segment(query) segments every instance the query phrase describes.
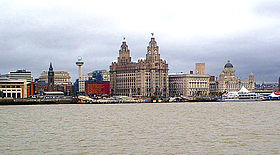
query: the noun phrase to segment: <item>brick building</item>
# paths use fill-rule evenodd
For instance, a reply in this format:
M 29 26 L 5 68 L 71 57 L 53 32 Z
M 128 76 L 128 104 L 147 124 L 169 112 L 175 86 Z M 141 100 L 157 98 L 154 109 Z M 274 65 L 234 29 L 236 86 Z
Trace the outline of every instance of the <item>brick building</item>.
M 27 93 L 27 84 L 26 80 L 1 80 L 0 83 L 0 88 L 1 94 L 2 94 L 4 98 L 27 98 L 28 94 Z

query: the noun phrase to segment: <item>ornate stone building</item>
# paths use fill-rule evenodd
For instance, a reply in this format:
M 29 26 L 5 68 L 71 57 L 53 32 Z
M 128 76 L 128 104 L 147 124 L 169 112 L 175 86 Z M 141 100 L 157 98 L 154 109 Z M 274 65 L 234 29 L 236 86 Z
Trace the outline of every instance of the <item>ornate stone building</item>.
M 218 86 L 217 87 L 218 91 L 216 92 L 222 93 L 226 92 L 239 91 L 242 87 L 243 86 L 250 91 L 253 91 L 255 88 L 255 82 L 253 73 L 250 74 L 248 80 L 242 80 L 236 77 L 235 75 L 235 71 L 232 64 L 231 64 L 229 60 L 228 63 L 224 66 L 224 70 L 221 73 L 218 80 L 217 81 Z
M 124 38 L 119 53 L 118 62 L 113 62 L 110 68 L 110 77 L 111 95 L 115 95 L 136 96 L 134 95 L 153 97 L 168 96 L 169 91 L 168 76 L 168 65 L 166 61 L 160 58 L 159 47 L 156 42 L 154 37 L 152 36 L 151 40 L 147 48 L 146 59 L 142 59 L 137 62 L 132 62 L 131 60 L 130 51 L 126 42 Z

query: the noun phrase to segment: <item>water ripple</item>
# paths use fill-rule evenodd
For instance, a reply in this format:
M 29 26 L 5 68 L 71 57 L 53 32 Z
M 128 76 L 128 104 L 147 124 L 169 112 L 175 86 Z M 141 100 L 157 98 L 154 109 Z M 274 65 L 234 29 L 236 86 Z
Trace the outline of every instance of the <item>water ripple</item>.
M 237 154 L 280 154 L 280 102 L 250 102 L 248 103 L 187 103 L 165 104 L 144 104 L 102 105 L 58 105 L 6 106 L 0 107 L 0 154 L 226 154 L 230 153 Z

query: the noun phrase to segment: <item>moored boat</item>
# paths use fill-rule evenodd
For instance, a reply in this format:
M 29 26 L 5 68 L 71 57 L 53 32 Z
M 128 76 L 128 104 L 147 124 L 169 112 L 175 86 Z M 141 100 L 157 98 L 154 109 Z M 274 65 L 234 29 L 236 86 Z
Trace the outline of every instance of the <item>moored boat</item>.
M 223 95 L 218 101 L 260 101 L 262 100 L 257 94 L 253 92 L 249 92 L 245 87 L 243 87 L 237 92 L 229 92 Z
M 280 100 L 280 92 L 273 92 L 268 96 L 264 97 L 264 100 Z

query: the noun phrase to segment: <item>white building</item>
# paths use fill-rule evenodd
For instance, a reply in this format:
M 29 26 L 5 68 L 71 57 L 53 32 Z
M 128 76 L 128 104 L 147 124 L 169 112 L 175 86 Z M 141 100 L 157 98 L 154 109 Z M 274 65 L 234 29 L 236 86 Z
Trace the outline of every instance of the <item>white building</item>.
M 89 80 L 89 77 L 92 77 L 89 75 L 82 75 L 79 79 L 79 92 L 85 92 L 85 81 Z
M 210 76 L 206 74 L 202 75 L 203 74 L 194 74 L 191 72 L 190 74 L 182 73 L 170 73 L 169 76 L 169 92 L 170 96 L 178 96 L 197 97 L 204 97 L 209 96 L 210 91 L 209 86 L 209 82 Z

